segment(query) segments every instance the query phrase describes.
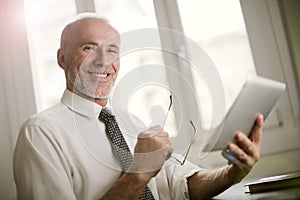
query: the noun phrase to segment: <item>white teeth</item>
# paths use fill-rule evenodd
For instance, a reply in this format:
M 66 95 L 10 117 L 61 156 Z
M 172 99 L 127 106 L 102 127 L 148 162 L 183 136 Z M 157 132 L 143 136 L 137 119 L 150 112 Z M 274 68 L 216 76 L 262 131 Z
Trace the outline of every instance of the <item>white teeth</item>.
M 109 74 L 101 73 L 91 73 L 92 75 L 98 77 L 102 78 L 106 78 L 108 75 Z

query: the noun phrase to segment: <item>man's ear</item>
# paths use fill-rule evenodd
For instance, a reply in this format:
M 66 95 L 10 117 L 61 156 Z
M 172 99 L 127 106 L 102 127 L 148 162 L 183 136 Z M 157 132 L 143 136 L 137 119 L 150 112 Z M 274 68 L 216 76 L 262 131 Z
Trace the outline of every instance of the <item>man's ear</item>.
M 57 60 L 58 64 L 62 69 L 66 71 L 67 69 L 67 67 L 65 59 L 64 51 L 62 49 L 58 49 L 57 54 Z

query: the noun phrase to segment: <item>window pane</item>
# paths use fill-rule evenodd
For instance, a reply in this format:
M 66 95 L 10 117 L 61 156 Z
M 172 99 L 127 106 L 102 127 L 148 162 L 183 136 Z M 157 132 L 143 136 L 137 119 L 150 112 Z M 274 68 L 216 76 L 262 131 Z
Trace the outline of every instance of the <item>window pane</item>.
M 154 7 L 152 1 L 138 0 L 121 0 L 123 1 L 115 0 L 95 0 L 95 6 L 96 12 L 106 17 L 113 26 L 116 27 L 119 32 L 123 32 L 128 31 L 135 29 L 142 28 L 157 28 L 157 24 L 155 14 Z
M 179 7 L 184 31 L 187 36 L 198 43 L 208 54 L 214 63 L 220 75 L 225 90 L 226 110 L 229 108 L 248 76 L 256 74 L 253 60 L 247 35 L 241 8 L 238 0 L 178 0 Z M 212 107 L 209 96 L 204 93 L 199 92 L 200 106 L 201 114 L 204 128 L 209 128 L 211 117 Z M 203 91 L 203 84 L 196 78 L 195 85 L 198 91 Z
M 56 54 L 60 41 L 60 34 L 67 20 L 72 16 L 76 14 L 76 6 L 74 0 L 25 0 L 24 3 L 26 15 L 26 22 L 28 34 L 31 62 L 33 70 L 35 90 L 37 96 L 38 110 L 42 110 L 58 102 L 65 88 L 65 83 L 64 72 L 58 65 L 56 61 Z

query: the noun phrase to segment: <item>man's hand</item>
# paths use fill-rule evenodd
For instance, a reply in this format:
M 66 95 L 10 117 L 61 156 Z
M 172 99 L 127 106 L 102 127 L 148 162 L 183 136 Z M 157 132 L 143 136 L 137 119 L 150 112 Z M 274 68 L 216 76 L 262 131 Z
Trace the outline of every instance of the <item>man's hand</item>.
M 230 164 L 221 168 L 217 169 L 208 170 L 204 170 L 197 173 L 188 178 L 188 184 L 190 196 L 191 199 L 208 199 L 222 192 L 228 188 L 232 185 L 242 180 L 249 172 L 260 156 L 260 141 L 262 132 L 263 120 L 263 115 L 258 115 L 255 122 L 251 132 L 249 138 L 242 133 L 237 133 L 235 137 L 236 141 L 236 144 L 230 142 L 228 145 L 228 150 L 224 150 L 222 153 L 224 157 L 228 160 Z
M 118 180 L 107 192 L 101 199 L 103 200 L 120 199 L 138 199 L 145 187 L 148 183 L 152 177 L 156 176 L 162 167 L 165 161 L 170 157 L 173 152 L 171 145 L 170 147 L 171 142 L 168 133 L 163 130 L 160 126 L 154 126 L 146 131 L 139 134 L 137 143 L 134 150 L 134 157 L 132 163 L 127 172 L 122 175 Z
M 249 172 L 260 157 L 260 143 L 262 131 L 263 123 L 263 117 L 260 113 L 257 117 L 251 132 L 248 138 L 244 133 L 238 132 L 235 136 L 236 144 L 229 142 L 227 149 L 222 152 L 222 155 L 231 163 L 228 167 L 228 175 L 235 183 L 241 181 Z
M 154 126 L 146 131 L 139 134 L 137 143 L 134 150 L 134 156 L 132 164 L 128 172 L 135 173 L 144 173 L 145 177 L 150 179 L 157 175 L 166 160 L 169 159 L 173 151 L 168 133 L 163 130 L 160 126 Z

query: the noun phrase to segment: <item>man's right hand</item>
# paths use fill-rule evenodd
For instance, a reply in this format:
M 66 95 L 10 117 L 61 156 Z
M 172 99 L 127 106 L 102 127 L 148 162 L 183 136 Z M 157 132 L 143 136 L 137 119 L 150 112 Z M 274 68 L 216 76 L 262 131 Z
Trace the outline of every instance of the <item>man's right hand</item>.
M 137 143 L 134 150 L 134 157 L 132 163 L 127 172 L 122 175 L 118 180 L 106 193 L 100 200 L 123 199 L 138 199 L 141 194 L 152 177 L 156 176 L 161 169 L 165 161 L 170 158 L 173 151 L 168 133 L 163 130 L 160 126 L 154 126 L 143 132 L 139 134 L 138 138 Z
M 137 143 L 134 150 L 134 156 L 133 161 L 129 169 L 129 173 L 143 173 L 145 176 L 145 178 L 150 180 L 153 177 L 157 175 L 166 160 L 169 159 L 173 152 L 170 139 L 168 133 L 163 130 L 160 126 L 154 126 L 143 132 L 139 134 Z

